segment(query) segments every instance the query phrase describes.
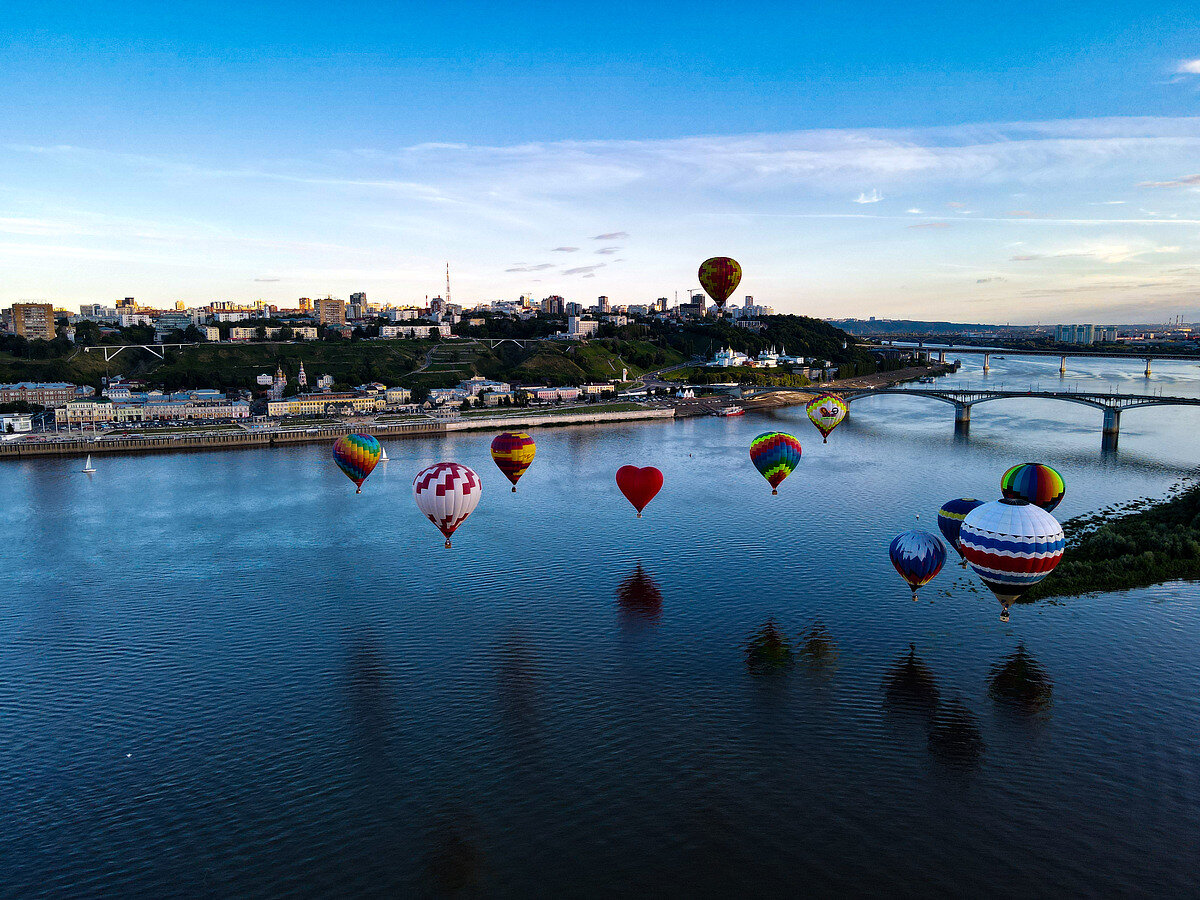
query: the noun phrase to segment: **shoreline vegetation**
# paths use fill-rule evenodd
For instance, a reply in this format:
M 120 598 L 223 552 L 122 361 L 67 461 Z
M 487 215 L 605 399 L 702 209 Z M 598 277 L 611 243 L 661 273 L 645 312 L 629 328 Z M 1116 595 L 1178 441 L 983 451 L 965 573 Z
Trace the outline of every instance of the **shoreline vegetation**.
M 1019 602 L 1028 603 L 1051 598 L 1128 590 L 1180 580 L 1200 580 L 1200 482 L 1195 482 L 1160 501 L 1135 501 L 1092 514 L 1076 517 L 1062 523 L 1067 539 L 1066 554 L 1052 575 L 1029 591 Z

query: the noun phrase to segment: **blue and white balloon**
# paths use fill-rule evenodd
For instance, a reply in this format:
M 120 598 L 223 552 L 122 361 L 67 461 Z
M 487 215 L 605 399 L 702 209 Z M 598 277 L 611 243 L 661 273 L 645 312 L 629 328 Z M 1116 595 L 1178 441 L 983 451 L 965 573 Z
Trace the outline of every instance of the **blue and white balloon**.
M 913 529 L 896 536 L 891 543 L 890 550 L 891 561 L 896 570 L 912 589 L 913 601 L 917 600 L 917 589 L 931 581 L 943 567 L 946 556 L 945 547 L 940 539 L 927 531 Z

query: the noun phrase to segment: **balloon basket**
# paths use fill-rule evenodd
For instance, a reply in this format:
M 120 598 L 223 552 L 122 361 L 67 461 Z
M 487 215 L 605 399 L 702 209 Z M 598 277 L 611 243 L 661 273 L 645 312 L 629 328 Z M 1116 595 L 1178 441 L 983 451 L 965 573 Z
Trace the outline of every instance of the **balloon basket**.
M 356 494 L 361 494 L 361 487 L 360 487 L 356 489 Z
M 826 444 L 827 444 L 827 437 L 823 438 L 823 443 Z
M 448 538 L 445 543 L 445 548 L 450 550 L 451 546 L 451 542 Z
M 517 489 L 515 485 L 511 488 L 511 492 L 516 493 L 517 491 Z
M 913 590 L 912 594 L 912 598 L 913 602 L 917 602 L 919 598 L 917 592 Z
M 642 514 L 639 510 L 636 515 L 637 518 L 641 518 L 642 516 Z
M 778 495 L 778 490 L 774 488 L 773 487 L 772 494 L 773 495 Z

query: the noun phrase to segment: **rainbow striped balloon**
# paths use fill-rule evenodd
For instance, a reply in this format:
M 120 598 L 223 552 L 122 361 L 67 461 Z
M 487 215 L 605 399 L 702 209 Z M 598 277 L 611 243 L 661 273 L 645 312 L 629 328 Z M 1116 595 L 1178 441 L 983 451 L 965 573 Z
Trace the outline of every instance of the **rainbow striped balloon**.
M 750 458 L 755 466 L 771 485 L 773 494 L 777 494 L 779 485 L 787 476 L 793 472 L 800 460 L 802 452 L 800 443 L 794 436 L 784 433 L 773 432 L 760 435 L 753 440 L 750 447 Z
M 1004 498 L 1025 501 L 1040 507 L 1048 512 L 1053 511 L 1061 501 L 1065 493 L 1065 483 L 1060 473 L 1051 467 L 1038 463 L 1027 463 L 1014 466 L 1005 472 L 1000 481 Z
M 376 466 L 382 453 L 381 445 L 375 437 L 368 435 L 351 433 L 340 437 L 333 446 L 333 456 L 336 463 L 342 470 L 357 486 L 356 493 L 361 493 L 361 486 Z
M 491 455 L 497 466 L 513 485 L 512 492 L 516 492 L 516 484 L 531 464 L 536 454 L 536 444 L 527 433 L 504 432 L 497 436 L 491 444 Z

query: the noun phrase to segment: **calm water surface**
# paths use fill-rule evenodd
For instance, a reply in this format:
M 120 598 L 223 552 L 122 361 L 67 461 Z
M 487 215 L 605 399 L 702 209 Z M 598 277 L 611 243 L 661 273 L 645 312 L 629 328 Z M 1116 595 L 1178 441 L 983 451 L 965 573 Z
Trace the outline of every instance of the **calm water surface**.
M 78 460 L 6 464 L 0 474 L 0 728 L 0 895 L 539 894 L 790 892 L 996 895 L 1197 893 L 1196 837 L 1200 830 L 1200 588 L 1194 583 L 1015 607 L 1010 623 L 968 572 L 951 563 L 914 604 L 886 558 L 889 538 L 917 522 L 934 530 L 937 506 L 953 496 L 995 497 L 1005 467 L 1034 457 L 1061 468 L 1069 485 L 1060 518 L 1166 492 L 1196 472 L 1200 408 L 1126 412 L 1119 452 L 1100 453 L 1100 411 L 1043 400 L 976 406 L 969 439 L 955 438 L 950 407 L 918 399 L 874 398 L 862 402 L 824 447 L 800 408 L 736 419 L 537 431 L 538 457 L 514 496 L 489 459 L 490 434 L 389 443 L 389 456 L 358 497 L 322 447 L 97 459 L 98 475 L 82 476 Z M 484 498 L 449 550 L 410 499 L 413 473 L 441 458 L 470 464 L 484 477 Z M 1161 362 L 1148 382 L 1136 362 L 1078 361 L 1065 385 L 1200 396 L 1200 367 Z M 765 429 L 793 430 L 805 446 L 803 465 L 774 498 L 747 458 L 749 439 Z M 623 463 L 660 466 L 667 485 L 640 520 L 616 491 L 612 473 Z M 1018 654 L 1045 677 L 1038 704 L 989 695 L 994 671 Z M 1057 358 L 994 359 L 989 384 L 1058 386 Z M 793 669 L 747 667 L 747 644 L 770 621 L 800 655 Z M 978 359 L 946 382 L 982 385 Z

